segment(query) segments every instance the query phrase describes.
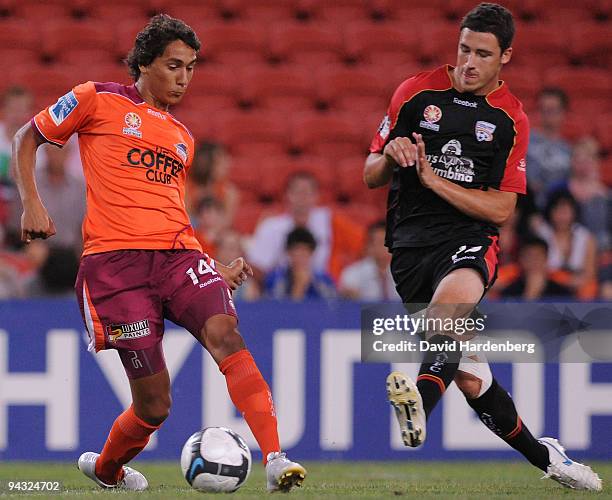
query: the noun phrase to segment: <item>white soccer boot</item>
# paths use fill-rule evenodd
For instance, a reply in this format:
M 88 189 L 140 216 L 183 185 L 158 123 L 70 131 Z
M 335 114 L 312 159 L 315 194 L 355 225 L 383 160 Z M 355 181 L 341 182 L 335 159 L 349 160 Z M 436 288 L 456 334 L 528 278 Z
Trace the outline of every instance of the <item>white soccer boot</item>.
M 306 476 L 307 472 L 305 468 L 298 463 L 288 460 L 284 452 L 272 452 L 267 455 L 267 462 L 265 467 L 267 479 L 267 491 L 272 492 L 276 491 L 289 492 L 295 486 L 301 486 Z
M 564 448 L 556 439 L 549 437 L 544 437 L 537 440 L 548 448 L 550 465 L 548 466 L 546 474 L 542 478 L 550 478 L 568 488 L 579 490 L 587 490 L 600 491 L 602 488 L 602 481 L 599 477 L 590 467 L 574 461 L 567 456 Z
M 426 416 L 424 410 L 421 396 L 414 382 L 407 376 L 400 372 L 392 372 L 386 380 L 388 400 L 393 407 L 399 424 L 403 442 L 405 446 L 414 447 L 418 447 L 425 441 L 426 435 Z
M 147 479 L 139 472 L 127 466 L 123 466 L 124 475 L 122 480 L 115 485 L 109 485 L 102 482 L 95 474 L 95 465 L 100 454 L 93 452 L 85 452 L 78 458 L 78 469 L 85 475 L 92 480 L 99 486 L 105 489 L 109 489 L 114 488 L 135 491 L 141 491 L 147 489 L 148 485 Z

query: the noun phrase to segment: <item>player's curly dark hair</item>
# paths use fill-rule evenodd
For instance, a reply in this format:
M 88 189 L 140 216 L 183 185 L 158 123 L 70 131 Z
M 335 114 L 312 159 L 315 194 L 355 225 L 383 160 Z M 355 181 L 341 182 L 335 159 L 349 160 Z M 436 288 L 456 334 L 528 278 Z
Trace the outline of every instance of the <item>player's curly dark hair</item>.
M 515 32 L 515 28 L 512 13 L 507 9 L 500 5 L 492 3 L 481 3 L 469 12 L 463 19 L 461 23 L 460 30 L 467 28 L 472 31 L 494 34 L 498 41 L 502 53 L 511 46 Z
M 176 40 L 180 40 L 197 52 L 200 48 L 201 44 L 193 29 L 181 20 L 173 18 L 165 14 L 160 14 L 151 18 L 148 24 L 138 33 L 133 47 L 127 57 L 126 61 L 131 76 L 137 81 L 140 76 L 140 71 L 139 66 L 147 66 L 153 62 L 156 58 L 162 55 L 168 44 Z

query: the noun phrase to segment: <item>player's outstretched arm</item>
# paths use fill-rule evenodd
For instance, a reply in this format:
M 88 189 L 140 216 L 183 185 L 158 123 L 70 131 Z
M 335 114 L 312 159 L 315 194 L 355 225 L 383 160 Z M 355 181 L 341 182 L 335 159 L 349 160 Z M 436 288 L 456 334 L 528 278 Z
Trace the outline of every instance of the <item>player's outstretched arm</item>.
M 397 137 L 389 142 L 385 147 L 382 154 L 376 153 L 371 153 L 366 160 L 364 171 L 364 181 L 369 188 L 376 188 L 386 185 L 391 179 L 394 165 L 404 168 L 415 165 L 417 152 L 416 147 L 407 137 Z
M 506 222 L 513 212 L 516 204 L 517 194 L 513 192 L 508 192 L 491 189 L 485 191 L 464 188 L 435 174 L 426 156 L 424 143 L 421 135 L 414 133 L 418 153 L 417 166 L 417 172 L 420 180 L 424 187 L 431 189 L 442 198 L 470 217 L 487 221 L 499 226 Z
M 21 240 L 28 243 L 33 239 L 40 238 L 45 239 L 55 234 L 56 230 L 54 224 L 42 202 L 36 186 L 35 175 L 36 150 L 42 142 L 34 132 L 30 123 L 26 123 L 14 136 L 12 146 L 12 157 L 11 170 L 17 186 L 23 207 L 23 213 L 21 219 Z

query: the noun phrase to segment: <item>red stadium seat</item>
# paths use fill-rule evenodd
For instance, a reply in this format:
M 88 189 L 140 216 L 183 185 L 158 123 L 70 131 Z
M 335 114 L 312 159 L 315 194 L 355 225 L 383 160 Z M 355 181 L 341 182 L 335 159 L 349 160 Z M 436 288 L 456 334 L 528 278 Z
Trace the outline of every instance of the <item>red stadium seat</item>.
M 233 66 L 240 66 L 246 64 L 251 64 L 258 61 L 264 62 L 266 55 L 267 36 L 266 27 L 258 24 L 236 23 L 217 23 L 200 22 L 192 24 L 202 42 L 202 48 L 199 55 L 206 61 L 225 64 Z
M 410 63 L 418 59 L 421 52 L 421 35 L 419 29 L 406 29 L 405 25 L 398 23 L 391 23 L 375 24 L 368 22 L 360 22 L 347 26 L 345 34 L 345 50 L 349 57 L 359 61 L 388 67 L 394 65 Z
M 567 92 L 571 99 L 587 96 L 598 98 L 612 98 L 612 78 L 609 71 L 602 69 L 578 67 L 553 68 L 545 73 L 544 83 L 548 86 L 556 86 L 561 88 Z
M 244 70 L 241 74 L 241 84 L 242 100 L 258 107 L 263 107 L 273 110 L 281 110 L 287 113 L 295 112 L 297 110 L 309 110 L 314 109 L 316 102 L 316 95 L 312 75 L 300 66 L 289 66 L 274 67 L 266 66 L 252 66 Z
M 209 97 L 213 96 L 218 97 L 225 97 L 232 107 L 237 105 L 240 96 L 239 89 L 239 81 L 233 68 L 222 65 L 206 65 L 196 66 L 192 80 L 188 89 L 188 95 L 192 94 Z
M 611 157 L 601 162 L 601 176 L 602 180 L 608 187 L 612 189 L 612 157 Z
M 195 29 L 195 25 L 201 25 L 205 23 L 217 23 L 221 17 L 221 1 L 211 0 L 206 1 L 198 0 L 189 0 L 171 1 L 165 0 L 164 2 L 155 2 L 155 7 L 161 11 L 182 20 Z
M 83 82 L 68 68 L 64 67 L 36 66 L 25 66 L 18 68 L 12 72 L 12 77 L 20 84 L 29 89 L 35 96 L 45 95 L 45 101 L 49 100 L 49 102 L 56 100 L 67 92 L 76 85 Z
M 14 20 L 1 21 L 0 26 L 0 54 L 4 68 L 12 68 L 39 62 L 41 54 L 41 45 L 36 31 L 24 21 Z
M 333 26 L 298 24 L 287 24 L 273 27 L 270 33 L 270 54 L 272 58 L 281 61 L 310 65 L 317 65 L 341 61 L 343 57 L 341 33 Z
M 250 203 L 244 204 L 239 207 L 237 215 L 233 223 L 233 228 L 241 234 L 252 234 L 260 220 L 268 213 L 271 211 L 270 207 L 257 202 L 252 202 Z
M 560 30 L 557 26 L 547 23 L 532 23 L 534 24 L 517 23 L 517 29 L 515 39 L 513 43 L 513 58 L 517 64 L 530 63 L 536 61 L 545 61 L 547 67 L 563 66 L 569 62 L 569 54 L 567 49 L 568 43 L 568 34 Z
M 343 67 L 336 65 L 322 67 L 316 76 L 319 99 L 323 102 L 327 103 L 332 110 L 369 112 L 374 111 L 383 112 L 394 88 L 399 82 L 390 81 L 377 67 Z
M 15 4 L 15 15 L 20 18 L 25 19 L 40 26 L 50 20 L 69 19 L 71 12 L 71 3 L 63 0 L 21 0 Z
M 129 18 L 117 22 L 113 31 L 114 40 L 113 49 L 116 59 L 125 59 L 134 45 L 136 37 L 139 32 L 143 28 L 146 21 L 139 17 L 140 18 Z
M 612 65 L 612 39 L 610 26 L 610 22 L 604 23 L 582 22 L 584 23 L 576 23 L 571 30 L 570 43 L 568 44 L 571 55 L 572 61 L 590 65 L 597 65 L 601 67 L 609 69 Z
M 505 81 L 512 93 L 522 101 L 529 100 L 535 96 L 542 86 L 541 72 L 540 68 L 528 67 L 519 65 L 511 62 L 502 69 L 501 75 L 501 79 Z
M 253 22 L 260 23 L 278 22 L 287 21 L 295 18 L 298 7 L 299 0 L 284 0 L 280 2 L 277 0 L 259 0 L 255 2 L 251 0 L 220 0 L 221 11 L 230 17 L 242 19 Z
M 302 4 L 309 12 L 316 22 L 319 20 L 335 23 L 339 25 L 347 23 L 358 22 L 370 18 L 371 10 L 369 4 L 366 0 L 336 0 L 327 2 L 314 0 L 306 1 L 302 0 Z
M 88 12 L 89 16 L 95 20 L 103 21 L 114 27 L 128 20 L 138 27 L 137 30 L 142 29 L 147 24 L 149 17 L 146 6 L 139 2 L 128 3 L 122 0 L 112 0 L 114 1 L 94 2 Z
M 432 20 L 440 20 L 447 15 L 447 9 L 451 3 L 447 0 L 413 1 L 407 2 L 404 0 L 371 0 L 371 9 L 383 18 L 391 20 L 415 20 L 419 23 L 428 22 Z
M 259 157 L 253 160 L 258 174 L 256 182 L 252 183 L 248 188 L 256 191 L 261 199 L 282 201 L 288 178 L 296 172 L 309 172 L 317 179 L 320 189 L 320 201 L 325 203 L 333 200 L 333 186 L 335 182 L 335 173 L 332 169 L 331 163 L 327 158 L 307 156 L 296 158 L 285 155 Z
M 459 28 L 456 22 L 450 22 L 428 23 L 422 26 L 420 34 L 422 39 L 421 60 L 426 61 L 431 65 L 452 64 L 456 64 L 459 38 Z
M 287 134 L 287 113 L 237 113 L 227 113 L 219 117 L 211 133 L 213 138 L 226 144 L 233 154 L 253 157 L 286 154 L 288 138 Z
M 304 113 L 292 117 L 292 144 L 295 149 L 305 154 L 323 156 L 335 160 L 348 156 L 354 156 L 364 153 L 367 148 L 367 142 L 364 131 L 359 127 L 359 122 L 345 115 L 338 113 L 324 115 L 313 113 Z
M 42 32 L 43 52 L 46 57 L 64 63 L 72 63 L 76 64 L 83 63 L 89 64 L 106 60 L 113 61 L 113 53 L 114 37 L 112 31 L 103 26 L 99 22 L 91 21 L 57 20 L 47 22 L 43 27 Z

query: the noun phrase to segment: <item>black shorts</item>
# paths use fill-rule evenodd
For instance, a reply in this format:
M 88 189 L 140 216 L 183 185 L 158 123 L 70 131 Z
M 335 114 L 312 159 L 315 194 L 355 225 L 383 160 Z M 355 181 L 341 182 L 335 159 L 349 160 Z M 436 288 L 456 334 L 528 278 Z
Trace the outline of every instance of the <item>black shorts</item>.
M 398 293 L 402 299 L 403 303 L 429 303 L 440 281 L 448 274 L 455 269 L 462 268 L 474 268 L 481 274 L 485 287 L 485 291 L 492 286 L 496 278 L 499 247 L 497 236 L 468 236 L 457 238 L 434 246 L 397 248 L 392 250 L 391 270 Z

